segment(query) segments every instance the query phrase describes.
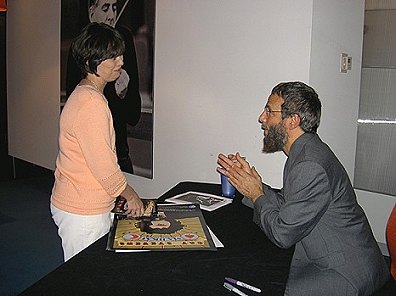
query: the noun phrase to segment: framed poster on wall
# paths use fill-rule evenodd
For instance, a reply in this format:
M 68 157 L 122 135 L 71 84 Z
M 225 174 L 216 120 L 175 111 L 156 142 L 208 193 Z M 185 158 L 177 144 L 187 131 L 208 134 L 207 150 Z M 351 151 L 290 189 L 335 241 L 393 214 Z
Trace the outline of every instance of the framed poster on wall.
M 80 71 L 74 61 L 70 51 L 71 42 L 89 22 L 103 22 L 116 28 L 124 38 L 126 49 L 124 55 L 124 63 L 121 75 L 116 81 L 107 84 L 104 90 L 104 94 L 107 100 L 113 117 L 114 127 L 116 134 L 116 146 L 118 161 L 122 171 L 148 178 L 153 178 L 153 105 L 154 101 L 153 92 L 154 31 L 155 25 L 155 0 L 63 0 L 61 6 L 61 91 L 60 106 L 61 110 L 68 97 L 81 79 Z

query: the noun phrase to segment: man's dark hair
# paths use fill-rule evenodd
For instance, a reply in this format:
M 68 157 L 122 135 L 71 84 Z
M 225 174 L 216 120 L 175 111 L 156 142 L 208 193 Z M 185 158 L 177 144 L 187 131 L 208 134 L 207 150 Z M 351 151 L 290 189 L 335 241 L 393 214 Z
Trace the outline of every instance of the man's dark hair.
M 111 59 L 124 54 L 125 48 L 124 40 L 117 30 L 106 24 L 93 22 L 89 24 L 83 29 L 78 37 L 73 41 L 71 49 L 72 49 L 72 54 L 78 66 L 82 72 L 82 77 L 85 78 L 88 72 L 89 73 L 97 75 L 97 66 L 103 61 L 107 59 Z
M 282 118 L 286 118 L 291 115 L 296 114 L 300 117 L 301 121 L 300 126 L 305 132 L 316 133 L 320 123 L 321 109 L 321 103 L 315 90 L 311 87 L 302 82 L 295 81 L 297 82 L 281 82 L 272 89 L 271 95 L 277 95 L 283 98 L 284 101 L 281 107 L 282 111 Z

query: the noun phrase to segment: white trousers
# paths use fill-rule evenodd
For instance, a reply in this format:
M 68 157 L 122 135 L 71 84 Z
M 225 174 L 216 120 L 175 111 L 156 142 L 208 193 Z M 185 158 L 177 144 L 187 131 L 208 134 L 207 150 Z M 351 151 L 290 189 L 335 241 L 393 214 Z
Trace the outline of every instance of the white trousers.
M 53 219 L 58 228 L 58 234 L 62 241 L 62 246 L 64 254 L 64 261 L 66 261 L 81 251 L 106 234 L 110 229 L 112 222 L 113 215 L 110 213 L 111 212 L 97 215 L 79 215 L 66 212 L 57 208 L 51 204 L 50 207 Z

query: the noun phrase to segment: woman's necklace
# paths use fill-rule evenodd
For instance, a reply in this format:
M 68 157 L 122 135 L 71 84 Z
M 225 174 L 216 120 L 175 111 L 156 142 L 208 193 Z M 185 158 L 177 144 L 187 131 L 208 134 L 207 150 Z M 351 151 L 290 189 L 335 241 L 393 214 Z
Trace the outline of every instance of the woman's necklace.
M 96 84 L 96 83 L 88 78 L 85 78 L 97 91 L 102 92 Z

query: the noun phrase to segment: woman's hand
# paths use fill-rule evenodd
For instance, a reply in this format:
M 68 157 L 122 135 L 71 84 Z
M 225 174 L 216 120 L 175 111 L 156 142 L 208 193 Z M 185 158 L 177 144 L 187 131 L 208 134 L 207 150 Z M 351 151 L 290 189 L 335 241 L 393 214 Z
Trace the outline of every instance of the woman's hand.
M 144 212 L 144 207 L 142 202 L 140 198 L 136 195 L 129 199 L 127 199 L 126 207 L 125 212 L 128 215 L 126 216 L 138 217 L 142 216 Z
M 143 203 L 138 195 L 131 186 L 127 185 L 127 186 L 121 194 L 121 196 L 125 198 L 127 200 L 125 212 L 127 216 L 138 217 L 142 216 L 144 212 L 144 207 Z

